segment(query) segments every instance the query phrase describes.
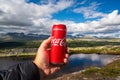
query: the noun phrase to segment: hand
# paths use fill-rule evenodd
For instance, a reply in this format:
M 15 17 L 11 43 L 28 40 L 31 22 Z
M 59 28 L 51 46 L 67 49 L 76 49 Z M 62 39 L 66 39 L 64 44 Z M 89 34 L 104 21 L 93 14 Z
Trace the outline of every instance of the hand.
M 49 59 L 49 52 L 48 54 L 49 50 L 47 49 L 49 44 L 50 44 L 51 40 L 51 37 L 50 37 L 42 42 L 40 47 L 39 47 L 34 61 L 33 61 L 37 66 L 40 70 L 40 72 L 41 74 L 39 75 L 43 77 L 48 76 L 54 73 L 59 70 L 61 70 L 59 69 L 63 66 L 54 66 L 50 64 Z M 66 54 L 66 58 L 64 59 L 64 63 L 67 64 L 68 62 L 68 54 Z M 42 74 L 41 72 L 42 70 Z

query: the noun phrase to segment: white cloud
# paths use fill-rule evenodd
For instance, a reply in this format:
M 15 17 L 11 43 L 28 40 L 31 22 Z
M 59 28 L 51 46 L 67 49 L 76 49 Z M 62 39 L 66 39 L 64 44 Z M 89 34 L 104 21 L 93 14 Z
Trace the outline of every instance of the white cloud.
M 98 20 L 91 21 L 83 23 L 78 23 L 70 22 L 66 22 L 67 26 L 68 26 L 68 30 L 72 32 L 78 32 L 82 34 L 85 34 L 91 36 L 96 36 L 100 37 L 98 36 L 105 37 L 111 37 L 109 36 L 114 37 L 119 37 L 120 39 L 120 14 L 118 14 L 118 10 L 115 10 L 111 13 L 110 13 L 104 17 Z
M 118 14 L 118 10 L 114 10 L 111 14 L 109 14 L 105 17 L 102 19 L 101 19 L 100 23 L 104 25 L 120 25 L 120 15 Z
M 114 11 L 108 14 L 100 13 L 102 12 L 97 12 L 96 10 L 99 4 L 95 3 L 93 3 L 88 7 L 83 7 L 75 9 L 73 10 L 79 13 L 83 13 L 86 18 L 91 18 L 102 17 L 99 20 L 87 21 L 83 23 L 76 23 L 73 21 L 66 20 L 62 21 L 60 21 L 56 19 L 52 19 L 52 14 L 56 13 L 72 6 L 74 2 L 71 0 L 61 0 L 58 2 L 51 2 L 51 0 L 46 4 L 36 5 L 38 4 L 31 3 L 27 3 L 23 0 L 0 0 L 0 33 L 5 32 L 19 32 L 30 33 L 28 32 L 35 33 L 41 33 L 46 32 L 44 33 L 49 34 L 51 31 L 51 26 L 54 24 L 61 23 L 66 24 L 67 28 L 67 31 L 73 33 L 78 33 L 93 36 L 105 36 L 120 37 L 120 14 L 118 14 L 118 10 L 114 10 Z M 87 10 L 91 10 L 89 12 L 88 14 Z
M 82 5 L 85 4 L 87 1 L 88 0 L 84 0 L 78 4 Z
M 94 18 L 103 17 L 107 15 L 101 12 L 96 11 L 98 7 L 100 4 L 99 4 L 95 2 L 94 2 L 92 3 L 88 6 L 77 8 L 76 7 L 73 11 L 76 13 L 79 13 L 83 14 L 86 19 L 89 18 Z
M 100 56 L 96 54 L 86 54 L 88 55 L 84 54 L 76 54 L 78 55 L 74 55 L 70 56 L 70 59 L 88 59 L 92 61 L 99 61 L 100 60 Z
M 67 8 L 72 5 L 73 2 L 72 1 L 64 0 L 59 0 L 61 1 L 57 2 L 54 4 L 50 1 L 49 0 L 48 4 L 43 4 L 39 5 L 38 3 L 38 5 L 33 3 L 28 3 L 24 0 L 0 0 L 0 28 L 5 29 L 3 28 L 4 26 L 4 25 L 11 29 L 12 29 L 12 26 L 14 26 L 18 27 L 18 25 L 20 30 L 22 28 L 19 26 L 23 26 L 27 28 L 25 29 L 31 30 L 32 27 L 32 30 L 36 29 L 36 30 L 42 27 L 43 28 L 49 28 L 46 26 L 50 26 L 51 23 L 50 24 L 49 22 L 51 18 L 53 13 L 56 13 Z M 1 27 L 2 25 L 3 27 Z M 20 31 L 21 33 L 21 30 Z

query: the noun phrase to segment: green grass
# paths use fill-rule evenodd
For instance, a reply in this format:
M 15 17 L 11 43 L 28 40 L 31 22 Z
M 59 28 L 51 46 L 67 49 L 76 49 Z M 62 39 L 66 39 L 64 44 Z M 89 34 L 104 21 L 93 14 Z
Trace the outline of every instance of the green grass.
M 74 73 L 67 74 L 59 78 L 55 79 L 56 80 L 116 80 L 117 77 L 120 76 L 120 57 L 118 60 L 114 61 L 106 66 L 101 68 L 93 67 L 86 68 L 85 70 L 77 72 L 73 74 Z
M 89 47 L 79 47 L 73 48 L 69 48 L 70 52 L 70 54 L 80 53 L 89 54 L 93 53 L 100 54 L 120 54 L 120 46 L 114 46 L 110 45 L 112 46 L 103 46 Z
M 103 46 L 110 45 L 115 46 L 119 46 L 120 44 L 120 39 L 105 39 L 107 40 L 99 39 L 90 39 L 92 40 L 87 39 L 83 40 L 84 39 L 67 39 L 67 46 L 71 48 L 82 47 L 90 47 Z M 38 48 L 40 45 L 42 41 L 43 40 L 38 40 L 34 41 L 7 41 L 3 42 L 5 41 L 0 42 L 0 49 L 4 49 L 19 48 Z
M 1 52 L 0 57 L 0 58 L 7 57 L 35 57 L 35 54 L 37 53 L 26 53 L 14 54 L 2 54 Z
M 39 40 L 37 41 L 10 41 L 4 42 L 0 42 L 0 49 L 6 49 L 19 48 L 38 48 L 40 45 L 42 41 L 43 40 Z
M 120 75 L 120 60 L 117 60 L 115 61 L 100 69 L 93 67 L 86 69 L 86 71 L 82 73 L 84 76 L 88 77 L 88 78 L 96 76 L 94 77 L 100 77 L 98 78 L 103 77 L 108 77 L 115 78 Z M 94 75 L 95 76 L 93 76 L 93 75 Z
M 100 54 L 120 54 L 120 39 L 67 39 L 67 45 L 70 51 L 69 53 L 72 54 L 80 53 L 89 54 L 93 53 Z M 0 42 L 0 54 L 2 53 L 6 55 L 7 52 L 7 54 L 9 53 L 13 50 L 11 49 L 19 49 L 23 48 L 21 49 L 30 48 L 38 48 L 40 45 L 42 41 L 43 40 L 37 40 L 35 41 L 9 41 L 5 42 L 5 41 Z M 24 54 L 23 52 L 22 54 Z
M 107 40 L 97 39 L 98 40 L 95 39 L 91 40 L 93 39 L 89 40 L 85 39 L 86 40 L 79 39 L 75 39 L 71 40 L 72 39 L 68 40 L 67 44 L 68 46 L 73 48 L 78 47 L 92 47 L 99 46 L 112 45 L 120 45 L 120 40 L 116 39 L 118 40 L 114 39 L 110 40 L 112 39 L 109 40 L 108 38 Z

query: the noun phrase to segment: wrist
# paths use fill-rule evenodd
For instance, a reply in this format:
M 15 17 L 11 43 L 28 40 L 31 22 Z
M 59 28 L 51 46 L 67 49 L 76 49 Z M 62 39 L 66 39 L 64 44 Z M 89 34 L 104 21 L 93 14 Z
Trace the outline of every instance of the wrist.
M 41 69 L 39 69 L 40 79 L 44 79 L 46 76 L 43 70 Z
M 40 64 L 36 62 L 36 60 L 33 61 L 33 62 L 37 67 L 39 70 L 40 79 L 44 79 L 46 76 L 44 72 L 40 66 Z

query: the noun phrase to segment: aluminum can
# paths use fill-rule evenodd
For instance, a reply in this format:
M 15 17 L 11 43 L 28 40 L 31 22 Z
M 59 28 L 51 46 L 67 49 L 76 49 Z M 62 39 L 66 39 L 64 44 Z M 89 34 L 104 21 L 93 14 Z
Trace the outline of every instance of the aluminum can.
M 66 51 L 66 26 L 63 24 L 56 24 L 58 25 L 53 25 L 52 30 L 52 34 L 51 47 L 50 56 L 50 60 L 51 64 L 57 65 L 61 65 L 64 64 L 64 60 Z

